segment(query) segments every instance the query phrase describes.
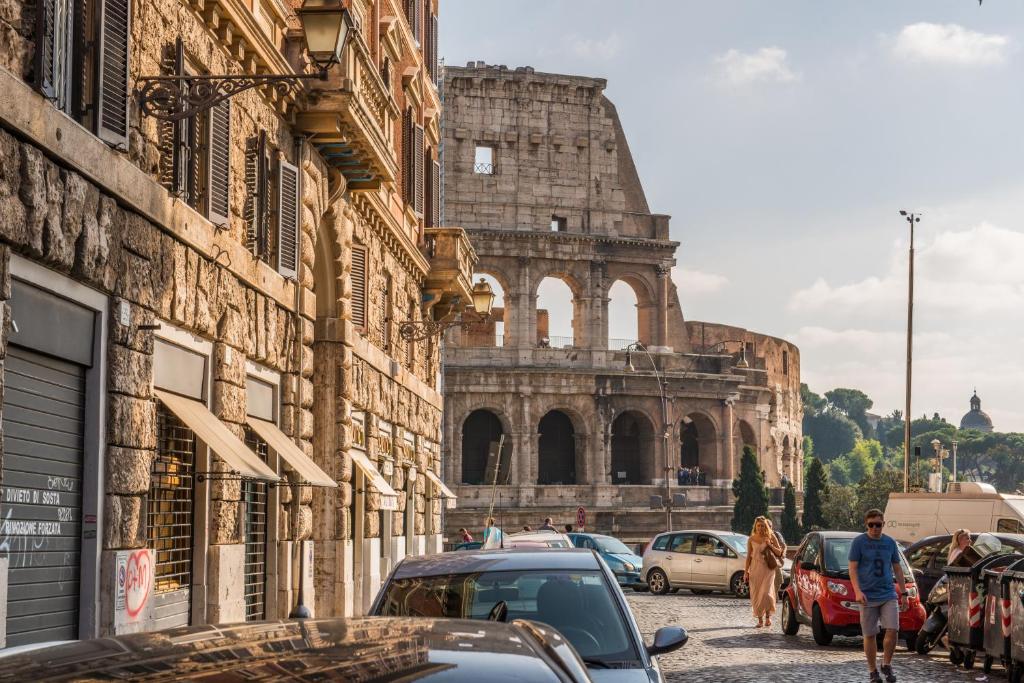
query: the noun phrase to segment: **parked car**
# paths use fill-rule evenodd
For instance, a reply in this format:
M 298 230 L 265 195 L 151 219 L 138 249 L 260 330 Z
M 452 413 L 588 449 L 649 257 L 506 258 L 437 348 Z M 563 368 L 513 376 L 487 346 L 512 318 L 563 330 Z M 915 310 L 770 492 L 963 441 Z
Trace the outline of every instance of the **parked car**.
M 620 587 L 641 591 L 646 590 L 647 586 L 641 575 L 643 560 L 618 539 L 605 535 L 579 532 L 567 534 L 575 547 L 593 550 L 597 552 L 613 572 Z
M 853 539 L 859 534 L 852 532 L 822 531 L 808 534 L 799 548 L 793 565 L 791 581 L 783 596 L 782 607 L 781 628 L 786 635 L 796 635 L 801 625 L 809 625 L 816 644 L 829 645 L 835 635 L 861 636 L 859 605 L 855 600 L 853 587 L 849 575 L 849 552 Z M 907 607 L 900 609 L 900 636 L 910 650 L 914 649 L 918 632 L 924 624 L 925 612 L 912 570 L 901 550 L 900 559 L 909 594 Z
M 574 543 L 567 534 L 555 531 L 545 530 L 537 530 L 533 531 L 522 531 L 504 534 L 504 548 L 527 547 L 572 548 Z
M 557 683 L 586 683 L 592 680 L 583 662 L 564 637 L 545 624 L 521 620 L 504 623 L 442 619 L 364 618 L 338 618 L 181 627 L 163 631 L 81 641 L 0 657 L 0 680 L 121 680 L 125 678 L 165 681 L 205 679 L 318 681 L 331 680 L 376 680 L 429 681 L 435 683 L 494 680 L 494 671 L 501 671 L 505 679 Z
M 749 587 L 743 580 L 746 558 L 747 536 L 742 534 L 709 530 L 686 530 L 662 533 L 655 537 L 644 552 L 642 563 L 642 574 L 651 592 L 660 595 L 685 587 L 696 593 L 715 591 L 729 592 L 741 597 L 749 596 Z
M 664 627 L 655 633 L 653 645 L 646 646 L 614 575 L 596 552 L 578 549 L 519 550 L 483 550 L 404 558 L 389 575 L 370 609 L 373 615 L 463 618 L 504 621 L 522 618 L 545 623 L 561 632 L 578 652 L 594 679 L 602 682 L 663 681 L 655 656 L 684 646 L 688 636 L 683 628 Z
M 473 550 L 479 550 L 482 546 L 482 541 L 469 541 L 460 543 L 453 548 L 454 551 Z
M 914 543 L 903 551 L 917 578 L 918 589 L 921 596 L 927 597 L 936 583 L 944 574 L 943 569 L 946 565 L 946 560 L 952 541 L 951 533 L 924 538 Z M 1001 552 L 1008 553 L 1015 552 L 1024 554 L 1024 534 L 995 533 L 986 535 L 996 537 L 1002 545 Z M 981 533 L 971 533 L 972 544 Z

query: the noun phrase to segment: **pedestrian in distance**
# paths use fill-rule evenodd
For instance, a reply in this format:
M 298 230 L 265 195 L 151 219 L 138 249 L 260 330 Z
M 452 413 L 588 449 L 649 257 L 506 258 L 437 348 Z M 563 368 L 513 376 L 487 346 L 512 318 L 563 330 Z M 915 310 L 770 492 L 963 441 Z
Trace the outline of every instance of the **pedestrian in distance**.
M 525 525 L 523 528 L 523 531 L 526 532 L 531 532 L 532 530 L 532 529 L 529 525 Z
M 900 609 L 904 607 L 907 596 L 906 583 L 901 566 L 898 546 L 892 538 L 882 532 L 885 525 L 883 511 L 872 508 L 865 513 L 864 520 L 867 531 L 854 539 L 849 550 L 849 572 L 856 600 L 860 605 L 860 616 L 863 639 L 863 645 L 872 683 L 880 683 L 884 675 L 886 683 L 893 683 L 897 680 L 892 668 L 892 659 L 898 638 Z M 883 658 L 880 674 L 877 665 L 877 638 L 880 628 L 885 631 L 883 643 Z M 898 591 L 894 586 L 894 576 Z
M 546 517 L 543 524 L 538 528 L 543 531 L 551 531 L 553 532 L 557 530 L 553 525 L 553 519 L 550 517 Z
M 482 538 L 482 549 L 493 549 L 502 547 L 503 532 L 499 528 L 495 526 L 495 521 L 493 517 L 487 517 L 486 524 Z
M 465 528 L 460 528 L 458 531 L 461 537 L 461 542 L 472 542 L 474 539 L 470 532 Z
M 771 626 L 775 608 L 777 592 L 773 594 L 776 568 L 781 564 L 781 559 L 785 551 L 779 544 L 766 517 L 760 515 L 755 520 L 747 545 L 746 565 L 743 580 L 748 583 L 752 611 L 757 620 L 757 628 Z
M 966 529 L 958 529 L 953 535 L 949 551 L 947 557 L 946 565 L 953 565 L 956 560 L 971 544 L 971 532 Z
M 573 531 L 573 525 L 571 524 L 565 524 L 564 529 L 565 529 L 565 533 L 572 533 Z

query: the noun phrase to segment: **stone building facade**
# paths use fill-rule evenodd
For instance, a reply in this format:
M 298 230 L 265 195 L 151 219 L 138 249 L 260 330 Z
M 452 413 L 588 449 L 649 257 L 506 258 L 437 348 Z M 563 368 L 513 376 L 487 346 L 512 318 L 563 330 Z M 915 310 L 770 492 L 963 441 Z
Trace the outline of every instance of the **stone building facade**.
M 331 65 L 327 78 L 290 89 L 253 88 L 175 124 L 142 113 L 137 94 L 144 77 L 166 75 L 311 73 L 300 24 L 290 3 L 161 0 L 13 0 L 0 7 L 0 266 L 3 449 L 0 504 L 1 644 L 10 645 L 195 624 L 286 617 L 301 602 L 317 616 L 362 612 L 391 563 L 408 553 L 434 552 L 441 547 L 441 509 L 452 497 L 440 480 L 441 398 L 438 392 L 439 344 L 403 342 L 397 324 L 449 312 L 452 297 L 467 298 L 475 257 L 462 231 L 439 227 L 439 117 L 436 0 L 349 0 L 353 27 L 340 64 Z
M 590 527 L 641 538 L 665 524 L 665 512 L 650 512 L 651 495 L 661 495 L 663 504 L 679 493 L 679 468 L 690 468 L 686 506 L 676 497 L 674 516 L 715 522 L 708 509 L 728 503 L 744 445 L 754 449 L 770 486 L 802 481 L 799 349 L 786 341 L 735 327 L 685 320 L 671 276 L 679 243 L 670 240 L 668 216 L 651 213 L 616 108 L 605 96 L 603 79 L 538 73 L 529 67 L 512 69 L 478 62 L 445 71 L 445 216 L 465 228 L 480 259 L 477 273 L 492 277 L 504 294 L 503 306 L 489 321 L 451 334 L 445 356 L 445 476 L 459 494 L 459 510 L 448 517 L 448 529 L 480 527 L 488 510 L 501 510 L 506 528 L 538 523 L 548 514 L 563 522 L 574 522 L 577 505 L 588 509 Z M 568 339 L 548 335 L 554 313 L 538 305 L 538 288 L 546 277 L 564 281 L 572 295 L 571 334 Z M 622 281 L 635 293 L 637 340 L 609 339 L 609 290 Z M 634 340 L 644 347 L 627 354 L 623 347 Z

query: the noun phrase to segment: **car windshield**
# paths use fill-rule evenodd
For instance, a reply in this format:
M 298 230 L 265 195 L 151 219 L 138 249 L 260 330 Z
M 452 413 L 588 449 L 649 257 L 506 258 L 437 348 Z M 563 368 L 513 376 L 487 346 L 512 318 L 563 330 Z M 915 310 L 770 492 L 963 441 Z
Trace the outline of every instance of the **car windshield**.
M 593 537 L 593 541 L 602 552 L 614 554 L 635 554 L 627 546 L 616 538 L 608 537 Z
M 730 533 L 728 534 L 718 534 L 719 538 L 729 545 L 736 553 L 742 555 L 746 554 L 748 536 L 741 534 Z
M 848 578 L 849 574 L 849 552 L 854 538 L 839 538 L 835 539 L 829 539 L 825 541 L 824 564 L 826 573 L 842 576 Z M 914 576 L 902 552 L 900 552 L 901 566 L 905 577 L 909 579 Z
M 504 602 L 508 610 L 506 621 L 525 619 L 540 621 L 556 628 L 570 641 L 581 657 L 623 667 L 643 666 L 633 640 L 629 635 L 626 618 L 614 600 L 611 590 L 600 571 L 531 570 L 490 572 L 395 579 L 388 584 L 378 613 L 383 616 L 422 616 L 426 617 L 487 619 L 496 606 Z

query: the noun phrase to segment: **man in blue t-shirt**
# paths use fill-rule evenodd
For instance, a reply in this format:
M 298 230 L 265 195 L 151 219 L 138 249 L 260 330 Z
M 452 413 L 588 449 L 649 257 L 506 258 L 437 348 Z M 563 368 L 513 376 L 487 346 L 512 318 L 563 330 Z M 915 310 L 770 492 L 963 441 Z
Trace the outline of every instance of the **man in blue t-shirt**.
M 898 638 L 899 626 L 899 614 L 907 595 L 898 546 L 892 538 L 882 533 L 884 518 L 882 511 L 874 509 L 867 511 L 864 520 L 868 531 L 856 537 L 851 545 L 849 557 L 849 571 L 856 600 L 860 605 L 863 645 L 870 672 L 870 680 L 874 683 L 882 680 L 876 667 L 877 651 L 876 637 L 880 627 L 885 630 L 881 671 L 888 683 L 897 681 L 891 663 Z M 899 592 L 894 587 L 894 576 Z

